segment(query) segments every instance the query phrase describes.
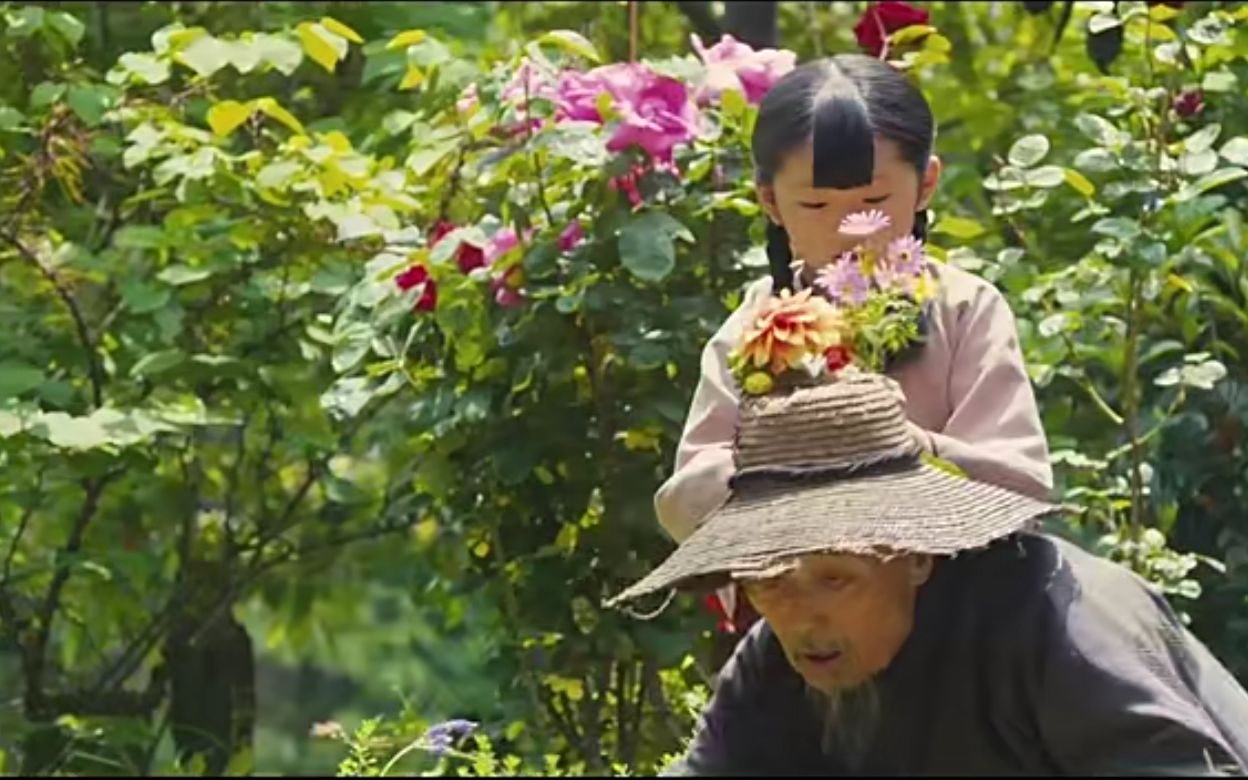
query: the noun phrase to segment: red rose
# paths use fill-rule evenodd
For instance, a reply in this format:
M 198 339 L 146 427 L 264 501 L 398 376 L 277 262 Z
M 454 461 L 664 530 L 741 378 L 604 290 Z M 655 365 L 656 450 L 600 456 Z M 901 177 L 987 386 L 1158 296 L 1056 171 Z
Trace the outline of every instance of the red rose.
M 835 373 L 850 364 L 853 358 L 853 354 L 848 348 L 841 346 L 834 346 L 825 351 L 825 357 L 827 368 L 830 373 Z
M 420 311 L 431 311 L 436 307 L 437 297 L 436 282 L 430 278 L 427 269 L 420 265 L 414 265 L 395 277 L 395 281 L 400 290 L 405 292 L 423 284 L 423 289 L 421 295 L 414 305 L 414 309 Z
M 908 3 L 889 0 L 871 5 L 855 26 L 854 30 L 858 43 L 862 49 L 873 56 L 880 57 L 889 34 L 912 25 L 927 24 L 930 18 L 927 11 L 913 6 Z
M 1204 108 L 1203 93 L 1198 89 L 1190 89 L 1181 93 L 1174 99 L 1173 108 L 1180 117 L 1188 118 L 1200 113 Z

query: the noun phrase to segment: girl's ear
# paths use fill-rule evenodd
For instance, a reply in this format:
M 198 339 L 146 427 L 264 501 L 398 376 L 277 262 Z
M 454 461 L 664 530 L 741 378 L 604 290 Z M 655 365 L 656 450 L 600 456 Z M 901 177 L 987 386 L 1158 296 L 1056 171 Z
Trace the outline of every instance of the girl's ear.
M 942 164 L 939 158 L 934 155 L 930 157 L 922 178 L 917 209 L 921 211 L 926 209 L 935 192 L 942 169 Z
M 776 200 L 774 185 L 760 183 L 756 182 L 760 205 L 771 221 L 778 226 L 783 226 Z

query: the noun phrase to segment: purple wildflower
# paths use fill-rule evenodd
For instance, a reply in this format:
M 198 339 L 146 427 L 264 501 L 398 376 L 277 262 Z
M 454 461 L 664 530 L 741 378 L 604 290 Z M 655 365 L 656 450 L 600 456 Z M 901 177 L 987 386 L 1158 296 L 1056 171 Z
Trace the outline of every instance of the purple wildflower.
M 423 740 L 426 744 L 426 749 L 434 755 L 441 756 L 454 747 L 455 743 L 473 734 L 479 725 L 475 722 L 462 719 L 453 719 L 431 726 L 425 733 Z

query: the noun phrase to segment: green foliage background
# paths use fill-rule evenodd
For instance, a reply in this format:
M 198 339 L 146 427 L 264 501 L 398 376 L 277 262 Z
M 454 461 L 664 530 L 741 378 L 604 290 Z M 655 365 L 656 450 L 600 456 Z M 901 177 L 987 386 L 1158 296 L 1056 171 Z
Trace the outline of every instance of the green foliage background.
M 627 3 L 176 3 L 0 3 L 0 691 L 0 767 L 5 771 L 191 773 L 212 767 L 212 751 L 180 763 L 170 723 L 188 702 L 240 724 L 224 754 L 230 773 L 332 771 L 378 773 L 430 723 L 455 716 L 480 721 L 502 765 L 481 758 L 477 771 L 535 767 L 652 772 L 687 736 L 716 664 L 711 619 L 689 598 L 652 623 L 599 610 L 600 601 L 668 550 L 649 503 L 672 459 L 704 343 L 765 267 L 746 151 L 755 109 L 730 96 L 704 112 L 709 130 L 676 155 L 681 175 L 647 173 L 638 210 L 608 184 L 639 158 L 606 152 L 602 130 L 572 125 L 509 134 L 515 114 L 498 96 L 524 57 L 580 69 L 629 57 Z M 1083 512 L 1061 530 L 1157 581 L 1239 679 L 1248 679 L 1248 532 L 1243 507 L 1247 280 L 1242 222 L 1248 166 L 1248 10 L 1237 4 L 1078 3 L 1063 27 L 1061 2 L 1031 14 L 1021 4 L 930 2 L 930 34 L 897 38 L 894 56 L 914 73 L 937 113 L 944 172 L 932 238 L 942 257 L 994 280 L 1011 300 L 1041 405 L 1063 497 Z M 430 250 L 425 234 L 442 217 L 480 244 L 509 226 L 522 237 L 494 266 L 523 273 L 523 305 L 497 306 L 491 284 L 457 269 L 451 239 Z M 865 3 L 781 3 L 780 43 L 805 57 L 855 49 L 851 30 Z M 673 3 L 639 4 L 638 56 L 666 74 L 696 80 L 687 21 Z M 416 261 L 437 281 L 437 309 L 418 313 L 393 276 Z M 1089 57 L 1089 38 L 1121 31 L 1124 47 L 1105 73 Z M 341 722 L 351 747 L 309 735 L 314 722 Z M 1204 110 L 1186 117 L 1171 109 L 1177 95 L 1202 89 Z M 435 767 L 417 750 L 388 766 L 390 774 Z M 587 240 L 564 251 L 557 236 L 577 219 Z M 476 82 L 480 107 L 456 107 L 464 87 Z M 194 665 L 205 657 L 231 660 L 215 672 Z

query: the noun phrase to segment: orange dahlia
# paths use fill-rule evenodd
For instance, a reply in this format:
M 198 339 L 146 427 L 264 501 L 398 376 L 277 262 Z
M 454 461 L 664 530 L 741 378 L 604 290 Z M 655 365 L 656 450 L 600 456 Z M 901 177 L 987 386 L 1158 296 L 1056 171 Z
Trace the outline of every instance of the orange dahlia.
M 797 368 L 809 355 L 820 355 L 826 350 L 841 343 L 844 323 L 840 313 L 824 298 L 812 295 L 813 290 L 809 288 L 795 294 L 786 290 L 764 302 L 752 323 L 746 328 L 738 353 L 745 363 L 756 368 L 767 366 L 772 374 L 778 374 L 787 369 Z

